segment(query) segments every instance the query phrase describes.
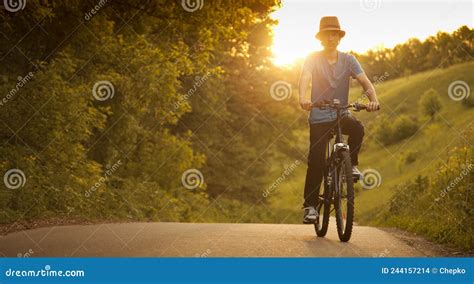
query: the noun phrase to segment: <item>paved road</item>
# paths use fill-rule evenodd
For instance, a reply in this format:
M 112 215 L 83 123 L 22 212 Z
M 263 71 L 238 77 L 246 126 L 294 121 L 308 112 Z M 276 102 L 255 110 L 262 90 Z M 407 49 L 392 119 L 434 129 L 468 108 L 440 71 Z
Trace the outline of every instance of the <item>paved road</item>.
M 341 243 L 338 239 L 333 221 L 326 238 L 316 238 L 313 225 L 277 224 L 221 224 L 195 223 L 115 223 L 92 225 L 79 225 L 48 227 L 17 232 L 0 237 L 0 256 L 29 256 L 33 257 L 46 256 L 52 257 L 117 256 L 131 257 L 136 256 L 200 256 L 205 257 L 228 256 L 314 256 L 326 257 L 331 256 L 359 257 L 414 256 L 433 256 L 442 255 L 442 251 L 434 245 L 416 237 L 371 227 L 355 226 L 350 243 Z

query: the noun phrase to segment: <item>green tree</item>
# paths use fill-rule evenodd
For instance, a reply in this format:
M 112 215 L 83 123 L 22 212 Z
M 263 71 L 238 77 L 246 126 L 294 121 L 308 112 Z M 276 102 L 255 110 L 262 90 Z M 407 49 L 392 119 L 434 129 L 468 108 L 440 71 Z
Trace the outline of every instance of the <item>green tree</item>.
M 139 218 L 167 220 L 196 220 L 209 205 L 209 196 L 256 203 L 267 180 L 268 162 L 280 150 L 291 154 L 291 132 L 282 137 L 282 129 L 292 118 L 294 106 L 278 104 L 269 97 L 269 84 L 278 79 L 279 71 L 270 64 L 271 27 L 275 22 L 268 16 L 279 4 L 272 0 L 242 1 L 221 1 L 191 13 L 185 10 L 180 1 L 109 1 L 84 21 L 86 13 L 97 7 L 97 1 L 66 0 L 59 3 L 31 0 L 22 11 L 14 15 L 4 11 L 0 15 L 0 50 L 5 68 L 0 71 L 0 92 L 7 95 L 17 83 L 17 77 L 33 72 L 34 78 L 2 106 L 0 117 L 5 127 L 0 130 L 2 138 L 0 169 L 4 172 L 11 168 L 22 168 L 28 179 L 24 189 L 18 192 L 0 188 L 1 220 L 7 223 L 32 206 L 27 217 L 64 213 L 100 217 Z M 200 169 L 205 181 L 199 188 L 190 191 L 182 186 L 182 174 L 189 169 Z M 93 94 L 94 85 L 107 80 L 113 87 L 113 95 L 104 100 L 97 100 Z M 120 160 L 122 165 L 91 194 L 84 194 Z M 37 23 L 44 32 L 30 32 L 32 19 Z M 22 42 L 15 50 L 10 47 L 13 42 Z

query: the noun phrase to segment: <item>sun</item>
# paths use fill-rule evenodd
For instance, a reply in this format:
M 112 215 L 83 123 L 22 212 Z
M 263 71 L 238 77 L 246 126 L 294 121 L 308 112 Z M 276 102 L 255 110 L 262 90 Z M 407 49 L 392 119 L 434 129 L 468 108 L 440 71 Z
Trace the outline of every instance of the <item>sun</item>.
M 273 57 L 273 63 L 279 66 L 291 65 L 295 60 L 306 57 L 310 52 L 317 49 L 321 49 L 321 46 L 314 36 L 314 23 L 309 22 L 305 24 L 297 21 L 293 21 L 293 14 L 290 8 L 292 7 L 284 6 L 280 9 L 272 14 L 273 18 L 279 21 L 279 24 L 274 27 L 273 32 L 274 36 L 272 49 Z

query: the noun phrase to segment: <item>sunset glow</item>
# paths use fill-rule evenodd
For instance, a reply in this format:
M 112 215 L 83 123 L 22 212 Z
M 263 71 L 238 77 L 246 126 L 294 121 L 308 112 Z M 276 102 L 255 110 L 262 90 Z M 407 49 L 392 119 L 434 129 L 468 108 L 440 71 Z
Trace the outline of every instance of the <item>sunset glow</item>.
M 423 39 L 440 31 L 452 32 L 462 25 L 473 26 L 473 5 L 471 1 L 383 1 L 379 0 L 365 1 L 354 1 L 288 0 L 283 2 L 282 8 L 272 14 L 273 18 L 280 22 L 274 29 L 274 44 L 272 49 L 274 56 L 274 63 L 278 65 L 290 64 L 299 58 L 303 58 L 312 51 L 321 49 L 319 42 L 314 36 L 319 27 L 319 21 L 322 16 L 331 15 L 338 16 L 342 29 L 346 31 L 346 36 L 342 39 L 339 48 L 342 52 L 351 50 L 362 53 L 370 49 L 380 47 L 392 47 L 412 37 Z M 421 15 L 420 11 L 424 11 Z

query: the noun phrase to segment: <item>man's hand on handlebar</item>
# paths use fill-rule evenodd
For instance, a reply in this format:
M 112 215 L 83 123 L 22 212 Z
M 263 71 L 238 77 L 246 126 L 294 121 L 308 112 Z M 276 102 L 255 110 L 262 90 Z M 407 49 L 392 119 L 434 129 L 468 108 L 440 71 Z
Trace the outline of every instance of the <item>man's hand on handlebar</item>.
M 303 110 L 305 110 L 310 111 L 312 107 L 312 102 L 308 100 L 302 99 L 300 99 L 300 105 Z
M 378 110 L 380 109 L 380 105 L 378 101 L 373 101 L 369 102 L 366 106 L 367 106 L 366 110 L 369 112 L 373 112 Z

